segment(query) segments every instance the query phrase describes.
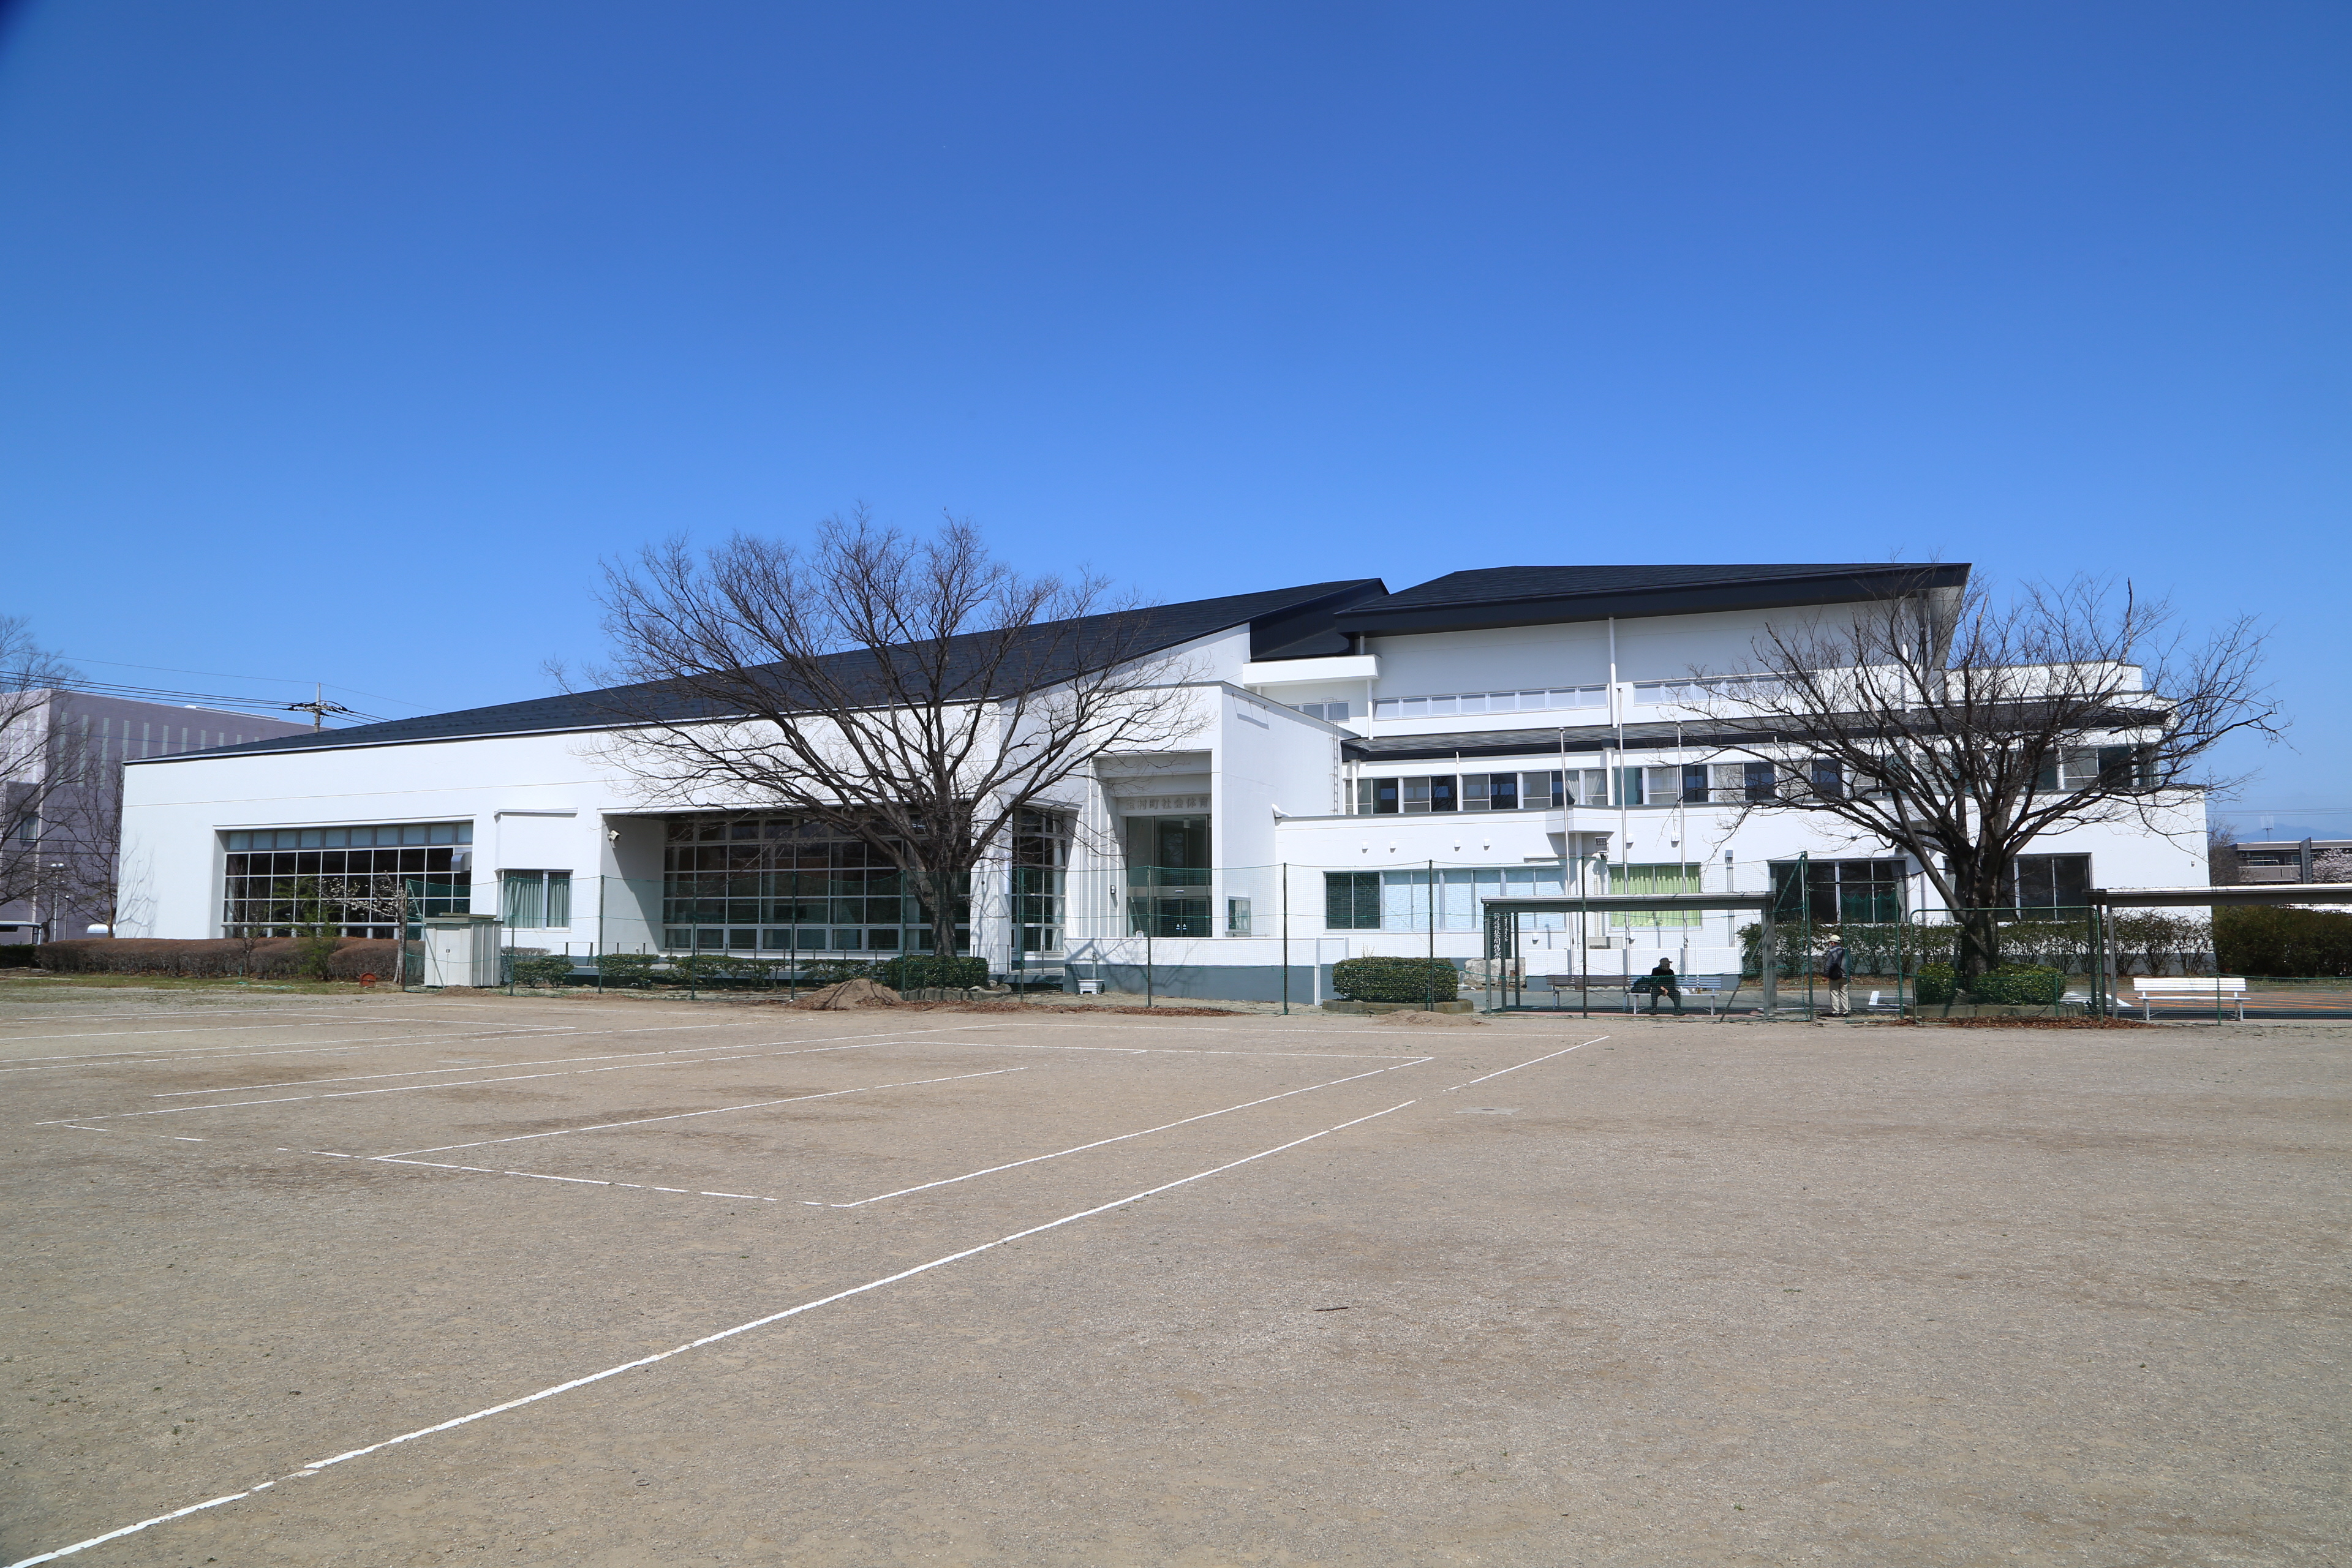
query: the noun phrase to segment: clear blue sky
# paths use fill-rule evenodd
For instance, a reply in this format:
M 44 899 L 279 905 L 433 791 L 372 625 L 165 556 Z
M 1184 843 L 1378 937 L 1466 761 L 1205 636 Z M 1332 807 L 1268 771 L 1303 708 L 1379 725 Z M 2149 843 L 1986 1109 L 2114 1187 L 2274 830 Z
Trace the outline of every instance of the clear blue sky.
M 595 561 L 674 530 L 794 531 L 859 498 L 906 524 L 967 512 L 1031 569 L 1086 562 L 1166 599 L 1360 574 L 1402 586 L 1457 568 L 1523 563 L 1921 558 L 1967 559 L 1995 577 L 2108 571 L 2177 597 L 2193 624 L 2255 611 L 2278 621 L 2273 666 L 2300 748 L 2233 752 L 2278 826 L 2352 832 L 2346 521 L 2352 405 L 2352 9 L 2338 4 L 957 6 L 31 0 L 0 38 L 0 597 L 99 677 L 231 690 L 122 664 L 331 682 L 368 711 L 400 714 L 540 694 L 542 659 L 595 657 Z

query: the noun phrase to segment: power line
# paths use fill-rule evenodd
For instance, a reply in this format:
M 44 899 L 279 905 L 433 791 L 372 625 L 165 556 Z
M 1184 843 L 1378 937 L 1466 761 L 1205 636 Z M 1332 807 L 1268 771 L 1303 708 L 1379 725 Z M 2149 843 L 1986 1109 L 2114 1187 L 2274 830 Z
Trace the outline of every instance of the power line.
M 154 667 L 125 662 L 61 656 L 75 664 L 94 664 L 107 667 L 195 675 L 215 679 L 257 681 L 266 683 L 300 685 L 301 681 L 289 678 L 254 677 L 221 672 L 202 671 L 168 667 Z M 424 705 L 334 683 L 324 684 L 337 684 L 337 689 L 422 710 Z
M 290 704 L 273 699 L 174 690 L 78 679 L 50 682 L 56 688 L 89 695 L 115 698 L 121 700 L 181 706 L 226 709 L 232 711 L 257 710 L 255 716 L 299 708 L 304 711 L 312 711 L 312 703 Z M 342 707 L 338 704 L 324 704 L 325 710 L 362 722 L 387 722 L 383 717 Z

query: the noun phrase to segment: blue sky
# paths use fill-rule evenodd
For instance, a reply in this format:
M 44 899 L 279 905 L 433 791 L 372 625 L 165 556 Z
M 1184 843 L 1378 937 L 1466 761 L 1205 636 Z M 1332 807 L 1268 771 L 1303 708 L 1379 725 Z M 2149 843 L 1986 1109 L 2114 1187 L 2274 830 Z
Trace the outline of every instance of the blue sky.
M 2346 527 L 2352 404 L 2352 11 L 2339 5 L 886 6 L 30 2 L 0 40 L 0 601 L 100 678 L 238 692 L 216 675 L 328 681 L 352 705 L 390 715 L 538 695 L 544 659 L 595 658 L 596 560 L 667 532 L 794 531 L 859 499 L 904 524 L 963 512 L 1032 570 L 1087 563 L 1162 599 L 1361 574 L 1401 587 L 1458 568 L 1526 563 L 1955 558 L 1999 579 L 2099 571 L 2174 596 L 2193 626 L 2252 612 L 2276 621 L 2273 672 L 2297 721 L 2294 748 L 2235 748 L 2246 826 L 2352 833 Z

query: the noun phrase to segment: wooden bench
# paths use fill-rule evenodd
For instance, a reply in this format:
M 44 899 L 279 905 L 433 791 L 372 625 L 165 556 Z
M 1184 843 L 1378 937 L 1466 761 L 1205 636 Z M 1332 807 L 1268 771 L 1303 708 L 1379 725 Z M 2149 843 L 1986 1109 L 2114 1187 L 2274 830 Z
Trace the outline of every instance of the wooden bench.
M 2238 1021 L 2243 1021 L 2243 1006 L 2247 983 L 2242 977 L 2133 977 L 2137 1004 L 2143 1007 L 2144 1019 L 2152 1019 L 2152 1006 L 2158 1001 L 2205 999 L 2234 1001 Z

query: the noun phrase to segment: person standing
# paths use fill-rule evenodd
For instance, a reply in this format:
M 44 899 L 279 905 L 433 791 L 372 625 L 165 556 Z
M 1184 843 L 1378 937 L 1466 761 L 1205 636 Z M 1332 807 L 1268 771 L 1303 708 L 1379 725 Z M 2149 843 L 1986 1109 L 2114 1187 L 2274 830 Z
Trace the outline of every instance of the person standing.
M 1679 1016 L 1683 1015 L 1677 975 L 1669 959 L 1662 958 L 1648 976 L 1651 999 L 1650 1013 L 1654 1016 L 1658 1009 L 1658 1000 L 1662 994 L 1672 998 L 1675 1016 Z
M 1827 984 L 1830 1016 L 1844 1018 L 1850 1015 L 1848 984 L 1849 975 L 1849 956 L 1840 936 L 1832 932 L 1829 946 L 1823 956 L 1821 973 Z

